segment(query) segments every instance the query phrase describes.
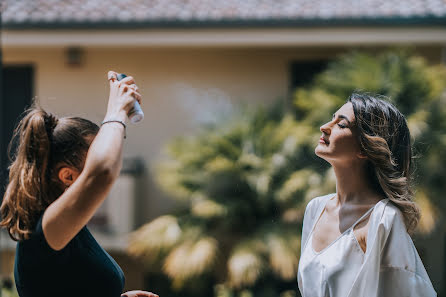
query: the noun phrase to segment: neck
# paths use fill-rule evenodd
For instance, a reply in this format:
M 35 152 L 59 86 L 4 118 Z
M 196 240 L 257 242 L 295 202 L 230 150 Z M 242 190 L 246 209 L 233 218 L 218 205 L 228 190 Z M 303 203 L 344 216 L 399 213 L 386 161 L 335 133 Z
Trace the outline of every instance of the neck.
M 346 165 L 338 164 L 332 164 L 333 166 L 336 177 L 336 191 L 338 199 L 338 203 L 342 205 L 346 203 L 351 204 L 362 204 L 370 202 L 372 197 L 376 197 L 376 191 L 373 190 L 370 184 L 365 167 L 363 163 L 357 162 L 359 163 Z

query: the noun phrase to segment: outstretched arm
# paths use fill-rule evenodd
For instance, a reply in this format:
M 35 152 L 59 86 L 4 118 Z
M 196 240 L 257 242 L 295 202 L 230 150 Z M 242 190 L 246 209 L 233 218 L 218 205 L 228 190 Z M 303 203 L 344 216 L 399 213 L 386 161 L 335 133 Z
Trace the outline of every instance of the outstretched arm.
M 42 223 L 43 232 L 48 243 L 53 250 L 60 250 L 66 246 L 91 218 L 106 197 L 119 173 L 122 165 L 122 153 L 124 133 L 124 126 L 118 122 L 103 124 L 89 148 L 84 167 L 79 176 L 63 194 L 47 208 L 43 216 Z M 140 95 L 133 86 L 134 82 L 133 77 L 127 77 L 121 81 L 117 81 L 115 72 L 109 71 L 110 95 L 105 120 L 117 120 L 125 123 L 127 119 L 127 114 L 134 104 L 135 98 L 140 101 Z

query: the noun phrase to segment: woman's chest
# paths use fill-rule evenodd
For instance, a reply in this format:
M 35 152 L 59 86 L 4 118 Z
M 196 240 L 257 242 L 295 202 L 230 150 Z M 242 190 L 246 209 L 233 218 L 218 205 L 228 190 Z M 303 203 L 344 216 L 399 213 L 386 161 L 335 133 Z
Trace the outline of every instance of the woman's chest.
M 338 212 L 324 212 L 321 215 L 312 232 L 312 236 L 310 243 L 315 251 L 318 252 L 323 250 L 329 246 L 344 234 L 348 233 L 361 248 L 364 253 L 366 250 L 366 241 L 369 217 L 361 218 L 364 213 L 355 213 L 341 214 Z
M 347 296 L 349 286 L 346 284 L 352 284 L 361 268 L 364 261 L 365 256 L 352 233 L 346 232 L 337 238 L 321 251 L 315 251 L 309 242 L 304 249 L 300 259 L 298 272 L 299 286 L 304 296 L 320 297 L 329 296 Z M 309 240 L 313 239 L 311 234 Z

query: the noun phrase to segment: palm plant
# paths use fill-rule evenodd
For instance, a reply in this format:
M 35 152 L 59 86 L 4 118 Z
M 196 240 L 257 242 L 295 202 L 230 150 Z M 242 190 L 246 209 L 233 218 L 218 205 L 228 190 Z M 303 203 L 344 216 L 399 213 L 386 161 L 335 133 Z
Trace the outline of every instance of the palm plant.
M 253 288 L 263 279 L 277 279 L 278 283 L 285 280 L 294 283 L 297 268 L 300 238 L 299 233 L 305 204 L 311 198 L 330 189 L 323 183 L 328 178 L 318 172 L 320 168 L 307 158 L 308 151 L 313 150 L 315 139 L 310 128 L 298 124 L 290 113 L 285 115 L 280 107 L 272 111 L 260 110 L 225 125 L 208 129 L 195 137 L 177 139 L 168 146 L 169 160 L 162 162 L 158 169 L 158 182 L 168 193 L 182 201 L 183 210 L 175 215 L 161 216 L 135 232 L 130 249 L 130 253 L 144 257 L 147 263 L 160 265 L 165 273 L 172 279 L 175 287 L 180 289 L 189 281 L 204 274 L 212 274 L 219 285 L 215 287 L 216 295 L 234 294 L 238 296 L 263 296 Z M 271 284 L 273 292 L 278 297 L 276 289 L 276 284 Z
M 154 270 L 159 269 L 172 280 L 172 287 L 181 293 L 191 283 L 207 282 L 216 297 L 249 297 L 294 296 L 296 289 L 295 279 L 299 254 L 301 224 L 306 203 L 313 197 L 334 191 L 334 176 L 328 165 L 315 157 L 313 152 L 320 133 L 318 128 L 348 97 L 353 91 L 358 89 L 390 96 L 394 102 L 406 115 L 421 158 L 417 171 L 420 178 L 416 197 L 425 212 L 435 216 L 434 194 L 445 190 L 440 178 L 446 177 L 446 170 L 441 166 L 446 160 L 446 153 L 441 149 L 446 143 L 446 105 L 441 94 L 445 87 L 445 68 L 428 66 L 425 61 L 404 51 L 389 51 L 375 56 L 354 51 L 336 60 L 308 86 L 296 89 L 293 108 L 287 110 L 280 104 L 270 110 L 259 109 L 216 126 L 207 128 L 193 137 L 182 137 L 171 142 L 167 148 L 168 159 L 161 161 L 156 171 L 158 183 L 169 194 L 180 201 L 178 210 L 174 214 L 162 216 L 143 226 L 133 234 L 129 250 L 131 254 L 141 257 Z M 433 229 L 435 221 L 424 215 L 420 230 L 426 232 Z M 428 138 L 432 145 L 429 152 L 423 146 Z
M 342 105 L 351 93 L 358 90 L 388 96 L 391 100 L 406 116 L 413 140 L 415 156 L 415 197 L 423 212 L 418 231 L 422 233 L 428 233 L 433 230 L 440 214 L 439 209 L 445 210 L 446 206 L 441 194 L 445 189 L 443 180 L 446 176 L 446 171 L 443 165 L 446 161 L 446 101 L 445 91 L 446 85 L 446 69 L 444 65 L 431 66 L 422 58 L 413 54 L 408 50 L 401 50 L 386 51 L 376 55 L 360 52 L 349 53 L 332 62 L 324 72 L 319 75 L 309 87 L 297 89 L 294 100 L 296 117 L 300 118 L 310 126 L 318 126 L 323 120 L 322 116 L 326 114 L 335 107 Z

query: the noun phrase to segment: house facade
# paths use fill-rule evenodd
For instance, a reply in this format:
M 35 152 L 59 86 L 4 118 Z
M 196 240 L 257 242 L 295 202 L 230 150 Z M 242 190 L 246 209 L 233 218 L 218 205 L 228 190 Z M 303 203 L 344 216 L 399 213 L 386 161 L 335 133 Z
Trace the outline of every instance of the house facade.
M 271 103 L 278 99 L 289 99 L 295 86 L 310 79 L 321 65 L 352 49 L 364 49 L 372 52 L 393 46 L 409 46 L 432 63 L 446 63 L 446 2 L 441 0 L 377 1 L 333 1 L 326 0 L 264 1 L 157 0 L 153 1 L 111 0 L 105 4 L 99 0 L 65 1 L 37 0 L 4 0 L 2 8 L 1 42 L 3 59 L 3 89 L 1 101 L 1 177 L 4 184 L 8 162 L 5 157 L 6 147 L 16 119 L 34 96 L 49 111 L 59 116 L 78 115 L 100 123 L 104 116 L 108 95 L 107 70 L 134 75 L 143 96 L 144 121 L 128 127 L 124 155 L 124 169 L 108 200 L 100 210 L 92 223 L 98 239 L 125 269 L 128 289 L 143 286 L 143 268 L 125 254 L 128 232 L 175 207 L 175 202 L 160 191 L 154 180 L 153 171 L 166 143 L 176 136 L 191 134 L 203 123 L 218 115 L 222 108 L 226 110 Z M 444 231 L 440 229 L 417 245 L 437 291 L 444 290 L 442 286 L 445 282 Z M 3 232 L 0 236 L 0 274 L 5 277 L 11 273 L 14 253 L 14 244 Z

